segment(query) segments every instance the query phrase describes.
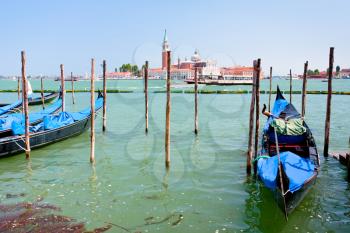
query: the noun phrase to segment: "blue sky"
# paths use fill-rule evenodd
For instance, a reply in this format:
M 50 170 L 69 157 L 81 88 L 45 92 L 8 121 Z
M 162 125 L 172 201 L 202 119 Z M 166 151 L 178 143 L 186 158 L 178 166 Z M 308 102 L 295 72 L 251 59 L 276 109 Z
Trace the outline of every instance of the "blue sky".
M 60 63 L 64 63 L 66 73 L 72 72 L 82 74 L 89 72 L 90 58 L 95 58 L 98 65 L 106 58 L 109 70 L 119 67 L 122 63 L 135 63 L 139 65 L 148 59 L 153 68 L 161 64 L 161 44 L 165 27 L 167 29 L 169 42 L 174 54 L 174 59 L 189 57 L 197 47 L 202 57 L 216 59 L 222 66 L 241 65 L 250 66 L 254 58 L 261 58 L 265 74 L 272 65 L 276 74 L 287 74 L 290 68 L 297 73 L 302 73 L 303 63 L 308 59 L 311 68 L 319 68 L 323 70 L 327 68 L 329 47 L 335 46 L 335 65 L 339 65 L 343 68 L 350 67 L 350 2 L 345 0 L 274 1 L 246 0 L 237 1 L 229 0 L 218 0 L 214 1 L 202 0 L 151 1 L 141 0 L 115 1 L 109 0 L 62 0 L 58 1 L 34 0 L 0 0 L 0 75 L 20 75 L 20 51 L 25 49 L 27 56 L 27 73 L 33 75 L 45 74 L 58 76 Z

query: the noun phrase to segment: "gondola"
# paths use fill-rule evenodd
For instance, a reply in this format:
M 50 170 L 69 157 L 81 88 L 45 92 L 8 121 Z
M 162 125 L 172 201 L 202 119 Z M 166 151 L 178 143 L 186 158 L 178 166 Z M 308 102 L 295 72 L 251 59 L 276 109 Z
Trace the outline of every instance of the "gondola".
M 22 101 L 20 100 L 17 101 L 11 104 L 5 105 L 4 104 L 1 108 L 0 106 L 0 116 L 4 116 L 6 114 L 16 112 L 21 105 L 22 105 Z
M 0 115 L 7 113 L 8 112 L 3 112 L 1 109 L 4 109 L 11 108 L 10 110 L 16 109 L 17 108 L 22 104 L 22 100 L 18 100 L 12 104 L 1 103 L 0 105 Z M 40 95 L 35 95 L 31 94 L 28 98 L 28 105 L 38 105 L 42 104 L 42 99 Z M 59 92 L 52 92 L 44 94 L 44 103 L 46 103 L 50 102 L 59 96 Z M 13 106 L 15 107 L 12 107 Z
M 38 96 L 36 97 L 32 95 L 33 96 L 29 96 L 28 100 L 28 104 L 31 105 L 37 105 L 42 104 L 42 100 L 41 96 Z M 44 94 L 44 102 L 46 103 L 51 101 L 57 97 L 58 97 L 59 93 L 60 92 L 52 92 Z
M 52 115 L 44 117 L 44 121 L 36 125 L 30 127 L 30 145 L 31 149 L 35 149 L 55 142 L 67 139 L 71 137 L 76 136 L 82 133 L 90 127 L 91 115 L 91 111 L 90 106 L 83 111 L 71 113 L 67 112 L 62 112 L 57 115 Z M 0 157 L 8 156 L 24 152 L 25 143 L 24 140 L 24 124 L 19 124 L 17 125 L 13 125 L 12 129 L 16 136 L 12 136 L 8 137 L 0 138 Z M 102 108 L 103 102 L 103 96 L 100 92 L 95 102 L 95 110 L 97 111 Z
M 263 114 L 269 117 L 263 130 L 262 145 L 259 155 L 255 160 L 259 179 L 263 182 L 266 187 L 272 190 L 277 202 L 284 212 L 286 217 L 298 206 L 315 182 L 317 177 L 320 165 L 319 156 L 313 136 L 308 126 L 295 107 L 284 98 L 277 86 L 277 96 L 271 113 L 265 111 L 266 106 L 264 105 Z
M 35 125 L 41 122 L 42 122 L 44 117 L 57 112 L 62 106 L 62 100 L 63 99 L 59 98 L 52 104 L 48 106 L 43 110 L 39 112 L 30 113 L 29 116 L 29 122 L 31 125 Z M 3 137 L 11 136 L 12 134 L 12 129 L 11 127 L 13 122 L 20 122 L 24 120 L 24 115 L 21 113 L 15 113 L 13 114 L 8 115 L 5 117 L 0 117 L 0 138 Z

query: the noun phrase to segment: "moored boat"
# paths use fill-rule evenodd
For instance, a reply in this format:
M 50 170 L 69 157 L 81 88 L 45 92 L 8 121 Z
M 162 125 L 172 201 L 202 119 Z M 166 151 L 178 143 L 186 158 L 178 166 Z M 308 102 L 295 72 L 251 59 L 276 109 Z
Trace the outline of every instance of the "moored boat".
M 24 121 L 24 115 L 21 113 L 12 113 L 14 114 L 7 115 L 4 117 L 0 117 L 0 138 L 2 137 L 11 136 L 12 134 L 12 130 L 11 125 L 12 127 L 13 122 L 20 122 Z M 44 117 L 57 112 L 62 106 L 62 99 L 60 98 L 55 101 L 55 102 L 48 106 L 43 110 L 38 112 L 30 113 L 29 116 L 29 123 L 32 125 L 38 124 L 38 123 L 42 122 Z
M 90 127 L 91 116 L 92 116 L 90 107 L 78 112 L 71 113 L 67 112 L 62 112 L 57 115 L 53 115 L 45 116 L 42 123 L 30 127 L 30 146 L 32 150 L 58 141 L 64 140 L 82 133 Z M 15 154 L 24 152 L 25 143 L 24 140 L 24 124 L 12 124 L 12 130 L 15 136 L 12 136 L 0 138 L 0 157 L 13 155 Z M 100 92 L 99 95 L 95 102 L 95 112 L 102 108 L 103 102 L 103 96 Z
M 320 165 L 319 160 L 319 156 L 313 136 L 308 126 L 294 106 L 285 99 L 278 87 L 276 99 L 271 113 L 263 111 L 268 118 L 263 131 L 262 146 L 260 154 L 255 160 L 257 164 L 258 177 L 262 180 L 265 186 L 273 191 L 279 205 L 288 216 L 299 204 L 303 199 L 316 180 Z
M 5 105 L 4 104 L 1 108 L 0 106 L 0 116 L 4 116 L 6 114 L 16 112 L 18 108 L 22 105 L 22 101 L 21 100 L 17 100 L 17 101 L 11 104 Z
M 37 105 L 42 104 L 42 100 L 41 96 L 36 96 L 38 97 L 33 96 L 29 96 L 28 100 L 28 104 L 31 105 Z M 44 102 L 46 103 L 51 101 L 57 97 L 59 96 L 59 92 L 52 92 L 44 94 Z

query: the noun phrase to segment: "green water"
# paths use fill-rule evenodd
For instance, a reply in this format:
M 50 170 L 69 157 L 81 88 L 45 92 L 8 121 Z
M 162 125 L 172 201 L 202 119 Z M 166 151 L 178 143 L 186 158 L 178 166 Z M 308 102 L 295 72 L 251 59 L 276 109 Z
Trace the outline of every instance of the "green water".
M 139 92 L 143 91 L 143 87 L 144 85 L 142 80 L 108 80 L 107 83 L 108 88 L 111 89 L 127 90 L 135 92 Z M 200 85 L 200 89 L 209 90 L 251 90 L 251 86 L 210 86 Z M 338 79 L 333 79 L 333 91 L 343 91 L 350 92 L 350 80 Z M 326 91 L 328 86 L 327 87 L 327 82 L 323 82 L 320 80 L 308 80 L 308 90 L 313 91 Z M 165 90 L 165 80 L 149 80 L 149 87 L 150 91 Z M 17 89 L 17 81 L 9 80 L 0 80 L 0 90 L 6 90 L 10 89 L 15 90 Z M 91 81 L 87 80 L 82 81 L 74 82 L 74 90 L 89 90 Z M 60 82 L 51 80 L 44 80 L 44 89 L 54 90 L 59 88 Z M 273 85 L 276 85 L 278 83 L 283 90 L 289 90 L 289 80 L 281 79 L 273 79 Z M 181 81 L 177 80 L 172 82 L 175 84 L 174 88 L 179 89 L 184 89 L 193 88 L 193 85 L 186 85 Z M 301 91 L 302 87 L 302 80 L 293 80 L 293 90 L 297 90 Z M 35 79 L 30 81 L 33 89 L 40 90 L 41 85 L 39 79 Z M 269 90 L 269 80 L 261 80 L 261 90 Z M 101 80 L 95 82 L 96 89 L 102 89 L 103 84 Z M 65 85 L 66 89 L 71 89 L 71 82 L 66 80 Z
M 192 94 L 172 94 L 171 131 L 171 165 L 169 174 L 165 172 L 164 157 L 165 94 L 150 93 L 150 118 L 148 136 L 144 132 L 144 100 L 142 91 L 142 81 L 110 81 L 109 84 L 115 88 L 140 90 L 140 92 L 120 94 L 116 93 L 108 95 L 107 132 L 102 133 L 100 116 L 96 122 L 96 166 L 91 166 L 89 162 L 89 132 L 73 138 L 31 152 L 31 160 L 26 162 L 24 153 L 0 160 L 0 203 L 10 203 L 24 201 L 33 201 L 39 196 L 43 197 L 43 201 L 62 207 L 62 214 L 86 222 L 89 229 L 104 225 L 109 222 L 123 226 L 133 232 L 139 231 L 144 232 L 350 232 L 350 186 L 346 179 L 346 169 L 333 159 L 321 159 L 321 171 L 315 186 L 286 223 L 283 214 L 276 205 L 270 192 L 259 183 L 247 178 L 245 172 L 250 95 L 199 95 L 199 134 L 196 138 L 193 132 L 194 101 Z M 330 151 L 342 151 L 349 150 L 350 114 L 350 96 L 341 96 L 333 95 Z M 307 122 L 312 130 L 321 153 L 323 146 L 326 95 L 307 95 Z M 76 93 L 77 104 L 72 107 L 70 94 L 67 94 L 67 110 L 79 110 L 89 105 L 89 93 Z M 319 82 L 309 82 L 309 90 L 326 90 L 327 84 Z M 346 80 L 337 80 L 340 84 L 334 83 L 335 89 L 348 91 L 350 82 Z M 16 93 L 0 93 L 0 101 L 10 101 L 16 99 Z M 172 217 L 163 223 L 162 220 L 172 214 L 182 214 L 183 220 L 176 225 L 172 225 L 178 218 Z M 16 88 L 15 81 L 0 81 L 1 89 L 6 89 L 11 85 Z M 145 225 L 145 219 L 152 217 L 162 223 Z M 293 95 L 294 105 L 300 110 L 300 95 Z M 12 194 L 25 193 L 27 196 L 16 198 L 5 198 L 8 193 Z M 153 81 L 152 88 L 163 88 L 164 81 Z M 89 82 L 76 82 L 77 87 L 88 88 Z M 282 87 L 287 88 L 288 80 L 278 80 Z M 113 227 L 109 232 L 127 232 L 117 227 Z M 268 95 L 261 95 L 261 103 L 267 103 Z M 58 83 L 53 81 L 47 84 L 57 88 Z M 33 88 L 40 86 L 39 82 L 32 81 Z M 263 89 L 267 89 L 268 83 L 263 81 Z M 300 86 L 300 82 L 295 81 L 295 87 Z

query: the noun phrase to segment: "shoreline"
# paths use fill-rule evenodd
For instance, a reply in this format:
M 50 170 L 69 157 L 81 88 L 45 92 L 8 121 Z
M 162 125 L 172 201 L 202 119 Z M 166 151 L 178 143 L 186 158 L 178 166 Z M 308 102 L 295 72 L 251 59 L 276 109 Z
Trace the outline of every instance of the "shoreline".
M 200 94 L 250 94 L 253 92 L 250 90 L 198 90 L 199 95 Z M 107 89 L 107 93 L 143 93 L 143 91 L 124 90 L 114 89 Z M 189 90 L 180 90 L 174 89 L 170 91 L 172 92 L 170 93 L 188 94 L 194 94 L 194 90 L 193 89 Z M 307 91 L 306 95 L 307 94 L 318 95 L 324 95 L 328 94 L 328 91 Z M 350 95 L 350 92 L 346 91 L 332 91 L 332 95 Z M 0 93 L 16 93 L 19 91 L 17 90 L 0 90 Z M 74 90 L 75 93 L 85 93 L 90 92 L 90 90 Z M 166 90 L 156 90 L 154 91 L 148 91 L 151 93 L 166 93 Z M 57 91 L 58 90 L 53 90 L 47 89 L 42 91 L 46 93 L 53 92 Z M 270 92 L 268 91 L 262 90 L 261 89 L 260 94 L 270 94 Z M 292 94 L 300 94 L 303 92 L 299 91 L 292 91 Z M 290 94 L 290 91 L 281 91 L 283 95 L 284 94 Z M 41 93 L 41 90 L 33 90 L 34 93 Z M 66 90 L 67 93 L 71 93 L 73 91 L 69 90 Z M 276 94 L 276 91 L 272 91 L 271 94 Z M 95 90 L 96 93 L 99 90 Z

